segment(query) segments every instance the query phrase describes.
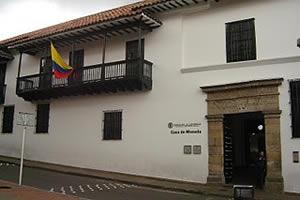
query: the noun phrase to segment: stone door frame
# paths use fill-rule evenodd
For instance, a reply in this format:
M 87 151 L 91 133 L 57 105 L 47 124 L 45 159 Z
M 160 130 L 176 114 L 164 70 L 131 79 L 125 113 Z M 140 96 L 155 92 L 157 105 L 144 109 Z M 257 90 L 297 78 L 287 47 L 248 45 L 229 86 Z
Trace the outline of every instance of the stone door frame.
M 282 83 L 283 79 L 281 78 L 275 79 L 259 80 L 222 85 L 210 86 L 201 87 L 202 91 L 207 94 L 207 111 L 208 113 L 206 117 L 208 121 L 208 145 L 209 159 L 208 161 L 209 175 L 206 182 L 211 183 L 225 183 L 224 174 L 224 166 L 223 139 L 224 135 L 223 128 L 223 119 L 225 114 L 235 114 L 253 112 L 262 112 L 264 116 L 265 124 L 266 158 L 267 156 L 267 167 L 266 188 L 271 190 L 282 191 L 283 189 L 283 182 L 281 166 L 281 153 L 280 130 L 280 117 L 281 111 L 279 108 L 279 93 L 278 88 Z

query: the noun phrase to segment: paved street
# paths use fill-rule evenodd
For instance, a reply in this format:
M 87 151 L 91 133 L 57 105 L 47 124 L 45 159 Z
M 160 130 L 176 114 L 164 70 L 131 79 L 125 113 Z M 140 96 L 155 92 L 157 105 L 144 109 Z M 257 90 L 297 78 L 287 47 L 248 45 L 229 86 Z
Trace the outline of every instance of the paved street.
M 82 197 L 90 199 L 128 200 L 152 199 L 159 200 L 198 200 L 224 200 L 229 198 L 205 196 L 202 195 L 185 193 L 154 189 L 133 184 L 124 183 L 94 178 L 66 174 L 34 168 L 25 167 L 24 169 L 23 184 L 50 191 Z M 18 179 L 19 166 L 13 164 L 0 162 L 0 179 L 11 181 L 17 183 Z

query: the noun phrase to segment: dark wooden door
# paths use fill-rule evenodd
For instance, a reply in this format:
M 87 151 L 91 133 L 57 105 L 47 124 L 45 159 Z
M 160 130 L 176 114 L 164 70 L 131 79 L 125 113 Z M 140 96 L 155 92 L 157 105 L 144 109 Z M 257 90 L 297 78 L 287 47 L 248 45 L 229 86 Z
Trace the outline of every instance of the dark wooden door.
M 230 183 L 232 182 L 233 170 L 233 140 L 232 135 L 233 137 L 232 123 L 231 119 L 225 116 L 223 124 L 224 130 L 224 173 L 225 181 L 226 183 Z
M 51 87 L 52 77 L 52 61 L 50 56 L 46 56 L 48 57 L 42 57 L 40 61 L 40 78 L 39 87 L 42 88 L 49 88 Z M 30 84 L 29 82 L 28 84 Z
M 139 59 L 138 44 L 138 40 L 133 40 L 135 41 L 128 41 L 126 44 L 126 76 L 133 76 L 138 74 L 139 68 Z M 142 39 L 141 48 L 141 59 L 145 58 L 144 57 L 144 39 Z
M 78 50 L 74 51 L 74 56 L 73 56 L 71 51 L 69 54 L 69 63 L 72 68 L 73 66 L 74 71 L 73 72 L 69 77 L 68 80 L 70 85 L 75 84 L 80 84 L 82 81 L 83 74 L 84 60 L 84 50 L 82 49 L 80 50 Z M 71 60 L 74 59 L 73 61 Z

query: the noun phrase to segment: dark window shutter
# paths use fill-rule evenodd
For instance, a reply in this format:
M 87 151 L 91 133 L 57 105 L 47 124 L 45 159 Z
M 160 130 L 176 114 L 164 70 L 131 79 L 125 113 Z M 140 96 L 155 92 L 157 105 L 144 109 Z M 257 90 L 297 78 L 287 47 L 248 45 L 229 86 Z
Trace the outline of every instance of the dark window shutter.
M 0 104 L 4 104 L 5 100 L 6 85 L 5 84 L 6 68 L 6 63 L 1 64 L 0 62 Z
M 292 120 L 292 137 L 295 138 L 299 138 L 300 136 L 300 81 L 291 81 L 290 84 L 290 90 L 291 102 Z
M 2 129 L 2 133 L 11 133 L 13 132 L 13 128 L 14 112 L 14 106 L 5 106 L 4 109 L 3 114 Z
M 36 129 L 36 133 L 48 133 L 49 121 L 49 115 L 50 105 L 48 104 L 38 104 L 37 107 L 37 120 Z
M 84 49 L 82 49 L 74 51 L 74 60 L 72 63 L 72 50 L 69 54 L 69 63 L 72 68 L 76 70 L 69 76 L 69 82 L 70 84 L 80 82 L 82 81 L 83 72 L 82 68 L 84 65 Z M 77 69 L 80 68 L 82 69 Z
M 106 140 L 118 140 L 122 139 L 122 112 L 105 112 L 104 115 L 104 130 L 103 139 Z
M 126 60 L 128 60 L 137 59 L 138 57 L 138 40 L 133 40 L 135 41 L 130 41 L 126 42 Z M 142 58 L 144 58 L 144 39 L 142 39 L 141 42 L 142 42 L 141 45 L 141 49 L 142 47 L 141 52 Z
M 6 69 L 6 63 L 2 63 L 2 65 L 0 62 L 0 86 L 3 86 L 5 83 Z
M 73 68 L 77 68 L 85 66 L 84 65 L 84 49 L 79 49 L 81 50 L 75 50 L 74 53 L 74 61 L 72 64 L 72 50 L 69 54 L 69 66 L 70 64 Z
M 244 20 L 235 22 L 227 23 L 226 26 L 226 44 L 227 62 L 233 62 L 251 60 L 255 60 L 256 58 L 256 45 L 255 26 L 254 19 L 247 19 L 249 20 Z

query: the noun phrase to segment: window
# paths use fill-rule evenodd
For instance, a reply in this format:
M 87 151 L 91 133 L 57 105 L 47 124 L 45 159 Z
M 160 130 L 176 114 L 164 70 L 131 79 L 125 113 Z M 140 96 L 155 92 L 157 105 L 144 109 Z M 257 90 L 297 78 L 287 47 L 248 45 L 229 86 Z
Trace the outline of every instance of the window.
M 14 112 L 14 106 L 5 106 L 4 109 L 3 113 L 2 128 L 2 133 L 11 133 L 13 132 L 13 128 Z
M 84 49 L 79 49 L 81 50 L 75 50 L 74 53 L 74 57 L 72 57 L 72 50 L 69 54 L 69 63 L 73 68 L 77 68 L 85 66 L 84 65 Z M 72 59 L 74 59 L 73 61 L 72 63 Z
M 40 60 L 40 71 L 41 75 L 43 73 L 48 73 L 52 72 L 52 61 L 50 56 L 45 56 L 47 57 L 42 57 Z
M 36 129 L 36 133 L 48 133 L 49 121 L 49 113 L 50 105 L 48 104 L 38 104 L 37 107 L 37 118 Z
M 2 63 L 2 65 L 0 62 L 0 104 L 3 104 L 5 101 L 5 95 L 6 87 L 5 83 L 6 67 L 6 63 Z
M 69 65 L 71 65 L 73 67 L 74 71 L 69 77 L 68 80 L 70 84 L 74 83 L 75 84 L 82 81 L 83 75 L 83 70 L 78 70 L 78 68 L 82 68 L 84 65 L 84 49 L 80 49 L 82 50 L 75 50 L 74 53 L 74 57 L 71 51 L 69 54 Z M 73 58 L 73 62 L 72 60 Z
M 104 130 L 103 139 L 106 140 L 121 140 L 122 138 L 122 112 L 120 111 L 115 111 L 111 112 L 105 112 L 104 115 Z
M 139 59 L 139 55 L 141 56 L 141 59 L 144 59 L 144 39 L 142 39 L 141 42 L 141 52 L 139 53 L 139 40 L 127 41 L 126 44 L 126 76 L 135 76 L 140 75 L 142 67 Z M 118 76 L 122 76 L 125 74 L 118 74 Z
M 291 81 L 290 84 L 290 93 L 291 99 L 292 123 L 292 137 L 295 138 L 300 138 L 300 81 Z
M 126 60 L 131 60 L 138 59 L 139 54 L 138 49 L 138 42 L 140 41 L 136 40 L 133 40 L 135 41 L 130 41 L 126 42 Z M 144 58 L 144 39 L 142 39 L 141 42 L 141 57 Z
M 50 56 L 46 56 L 48 57 L 42 57 L 40 61 L 40 74 L 44 74 L 40 77 L 39 82 L 39 87 L 42 89 L 46 89 L 50 87 L 51 87 L 52 81 L 52 61 Z M 27 87 L 32 88 L 33 86 L 33 82 L 32 82 L 29 81 L 24 83 L 27 84 Z
M 256 58 L 256 45 L 255 28 L 254 19 L 249 19 L 245 20 L 228 23 L 226 25 L 226 44 L 227 58 L 227 62 L 233 62 L 251 60 L 255 60 Z

